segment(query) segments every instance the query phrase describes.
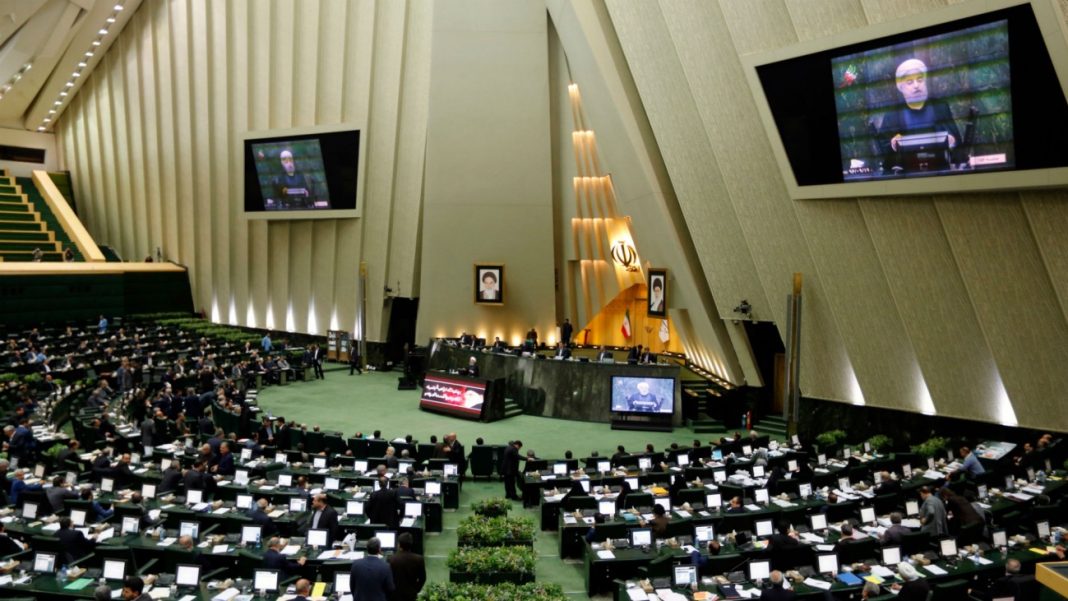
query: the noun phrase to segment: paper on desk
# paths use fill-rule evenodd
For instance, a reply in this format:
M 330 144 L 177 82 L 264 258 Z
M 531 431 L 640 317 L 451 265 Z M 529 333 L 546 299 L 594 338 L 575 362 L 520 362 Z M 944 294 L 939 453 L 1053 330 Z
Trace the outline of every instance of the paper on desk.
M 108 528 L 100 533 L 97 537 L 97 542 L 103 542 L 113 537 L 115 532 L 114 528 Z
M 762 509 L 759 505 L 753 504 L 746 504 L 745 508 L 750 511 L 759 511 Z
M 195 601 L 196 597 L 195 595 L 185 595 L 178 600 L 181 601 Z
M 322 552 L 316 559 L 323 560 L 334 559 L 338 558 L 341 554 L 341 550 L 330 549 Z
M 684 595 L 674 592 L 669 589 L 663 588 L 665 589 L 656 589 L 656 594 L 661 601 L 687 601 L 687 599 Z
M 296 554 L 300 549 L 300 545 L 286 545 L 281 552 L 283 555 L 290 556 Z
M 809 577 L 804 580 L 804 584 L 805 584 L 811 587 L 820 589 L 825 591 L 831 589 L 831 583 Z
M 572 525 L 577 523 L 577 519 L 570 515 L 565 515 L 563 518 L 565 524 Z
M 792 507 L 796 505 L 789 501 L 784 500 L 776 498 L 771 501 L 775 504 L 780 507 Z
M 162 587 L 156 587 L 151 590 L 148 594 L 153 599 L 165 599 L 169 597 L 169 589 Z
M 219 593 L 213 597 L 211 601 L 230 601 L 236 597 L 240 593 L 239 589 L 234 587 L 230 587 Z
M 215 514 L 223 514 L 227 513 L 231 510 L 230 509 L 225 507 L 221 507 L 217 509 L 216 509 L 211 513 Z
M 923 474 L 923 478 L 931 480 L 939 480 L 944 478 L 944 474 L 936 470 L 927 469 Z
M 266 484 L 264 485 L 259 487 L 261 491 L 262 490 L 274 490 L 275 487 L 272 485 Z
M 921 527 L 921 521 L 917 518 L 907 518 L 902 520 L 902 526 L 909 528 L 917 529 Z
M 227 486 L 231 484 L 231 482 L 227 480 L 222 480 L 217 483 L 218 486 Z
M 415 522 L 415 517 L 405 517 L 401 522 L 401 527 L 413 527 Z
M 892 570 L 884 566 L 879 565 L 871 566 L 871 572 L 875 575 L 887 579 L 893 578 L 896 574 Z
M 648 601 L 649 598 L 642 588 L 629 588 L 626 590 L 629 600 L 630 601 Z
M 822 537 L 810 532 L 800 534 L 802 540 L 809 543 L 821 544 L 826 540 Z
M 828 544 L 817 544 L 816 549 L 821 552 L 830 552 L 834 550 L 835 546 Z
M 989 565 L 993 563 L 993 561 L 984 557 L 972 556 L 971 559 L 972 561 L 981 565 Z
M 565 495 L 563 494 L 559 494 L 557 495 L 545 496 L 545 501 L 551 503 L 560 502 Z
M 601 550 L 597 552 L 598 558 L 603 559 L 614 559 L 615 557 L 614 553 L 610 550 Z
M 229 548 L 227 544 L 219 544 L 212 547 L 212 553 L 217 554 L 222 554 L 228 552 Z
M 929 564 L 931 565 L 923 566 L 924 569 L 933 575 L 938 576 L 946 575 L 948 572 L 942 568 L 934 564 Z
M 350 551 L 343 554 L 338 558 L 349 560 L 356 560 L 361 559 L 365 556 L 363 551 Z
M 177 539 L 174 537 L 168 537 L 161 540 L 157 545 L 161 547 L 169 546 L 175 543 Z
M 676 516 L 687 519 L 691 517 L 691 513 L 687 511 L 683 510 L 677 510 L 675 513 L 678 515 Z
M 273 511 L 268 514 L 270 518 L 278 518 L 285 514 L 284 510 L 279 509 Z
M 49 524 L 41 528 L 42 531 L 49 532 L 53 532 L 58 531 L 60 526 L 58 522 L 54 522 L 56 523 Z

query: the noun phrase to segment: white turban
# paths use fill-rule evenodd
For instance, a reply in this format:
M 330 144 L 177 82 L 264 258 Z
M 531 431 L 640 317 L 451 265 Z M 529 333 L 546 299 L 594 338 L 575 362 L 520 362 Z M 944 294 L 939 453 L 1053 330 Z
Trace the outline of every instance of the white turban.
M 918 73 L 927 74 L 927 66 L 922 61 L 913 58 L 902 62 L 897 68 L 895 75 L 896 79 L 901 79 L 903 76 L 914 73 Z

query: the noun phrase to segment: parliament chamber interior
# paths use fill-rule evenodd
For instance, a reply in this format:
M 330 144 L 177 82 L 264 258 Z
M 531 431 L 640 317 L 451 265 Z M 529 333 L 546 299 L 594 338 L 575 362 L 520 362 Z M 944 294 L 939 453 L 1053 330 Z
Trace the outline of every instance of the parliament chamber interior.
M 0 0 L 0 575 L 1 599 L 448 601 L 702 601 L 722 599 L 1045 601 L 1068 598 L 1068 412 L 1063 410 L 1068 381 L 1068 145 L 1068 20 L 1058 0 L 818 0 L 708 1 L 574 0 Z

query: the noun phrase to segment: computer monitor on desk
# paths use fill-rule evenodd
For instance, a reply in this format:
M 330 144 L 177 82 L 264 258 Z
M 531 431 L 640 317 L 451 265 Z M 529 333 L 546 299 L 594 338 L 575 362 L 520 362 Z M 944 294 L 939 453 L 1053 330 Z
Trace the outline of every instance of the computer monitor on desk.
M 33 571 L 40 573 L 51 573 L 55 571 L 55 566 L 56 554 L 52 553 L 47 553 L 39 552 L 34 555 Z
M 120 581 L 124 579 L 126 574 L 126 561 L 113 559 L 105 559 L 103 565 L 102 576 L 105 580 Z
M 696 566 L 690 565 L 678 565 L 673 567 L 673 585 L 676 587 L 688 587 L 697 582 L 697 575 Z
M 197 565 L 193 565 L 179 564 L 176 568 L 175 586 L 189 588 L 199 588 L 200 574 L 201 567 Z
M 257 569 L 254 571 L 253 586 L 253 590 L 261 592 L 276 592 L 279 587 L 279 570 Z
M 375 531 L 375 537 L 379 539 L 382 551 L 393 551 L 396 547 L 396 532 L 392 531 Z
M 651 546 L 653 542 L 652 530 L 647 528 L 639 528 L 630 530 L 631 545 L 634 547 L 644 547 Z
M 327 547 L 328 533 L 326 529 L 309 529 L 307 533 L 307 545 L 314 547 Z
M 439 496 L 441 493 L 441 483 L 437 481 L 426 481 L 425 484 L 424 493 L 428 496 Z
M 750 581 L 762 581 L 770 578 L 771 564 L 770 560 L 754 560 L 750 562 Z

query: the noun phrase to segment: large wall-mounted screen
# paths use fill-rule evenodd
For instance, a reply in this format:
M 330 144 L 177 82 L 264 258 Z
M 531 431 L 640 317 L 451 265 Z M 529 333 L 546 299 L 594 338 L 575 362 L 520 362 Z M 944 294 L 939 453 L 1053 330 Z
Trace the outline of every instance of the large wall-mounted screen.
M 850 195 L 953 191 L 949 185 L 930 183 L 944 176 L 957 176 L 961 189 L 994 189 L 1014 186 L 972 176 L 994 172 L 1009 172 L 1068 168 L 1068 104 L 1032 5 L 1024 4 L 754 66 L 755 72 L 797 190 L 796 197 L 819 197 L 803 190 L 816 187 L 835 197 L 834 185 L 861 184 L 849 188 Z M 895 182 L 913 182 L 902 187 Z
M 254 217 L 295 219 L 334 216 L 355 216 L 357 203 L 360 139 L 360 130 L 342 131 L 257 137 L 249 137 L 244 140 L 245 174 L 244 204 L 246 213 Z
M 616 413 L 646 413 L 671 415 L 674 411 L 674 378 L 666 378 L 620 376 L 611 376 L 611 412 Z

